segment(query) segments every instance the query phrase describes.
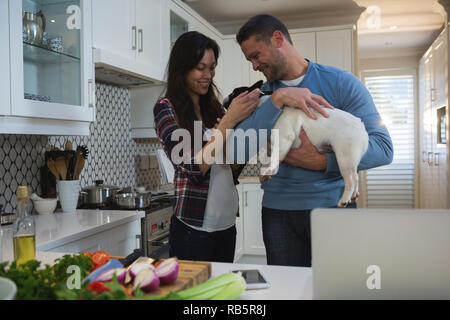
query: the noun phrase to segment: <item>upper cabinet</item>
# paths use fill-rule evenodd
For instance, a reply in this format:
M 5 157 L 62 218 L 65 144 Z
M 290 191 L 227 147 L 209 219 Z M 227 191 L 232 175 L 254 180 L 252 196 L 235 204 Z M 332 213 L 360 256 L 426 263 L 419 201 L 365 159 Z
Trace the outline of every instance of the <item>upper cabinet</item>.
M 169 19 L 168 0 L 96 0 L 92 2 L 93 18 L 93 36 L 94 60 L 97 68 L 106 68 L 110 70 L 116 70 L 148 81 L 141 84 L 159 83 L 163 80 L 170 48 L 170 31 L 168 27 Z
M 315 62 L 326 65 L 334 66 L 354 74 L 356 73 L 354 52 L 355 48 L 356 31 L 353 25 L 342 26 L 313 29 L 298 29 L 290 30 L 291 37 L 293 41 L 294 46 L 303 57 Z
M 1 19 L 3 38 L 9 39 L 9 78 L 2 73 L 1 82 L 10 82 L 10 103 L 2 104 L 0 111 L 1 126 L 0 133 L 39 134 L 60 134 L 89 135 L 89 123 L 95 120 L 95 86 L 92 59 L 91 14 L 91 1 L 85 0 L 10 0 L 8 9 L 8 1 L 2 1 L 1 15 L 10 14 Z M 8 57 L 3 45 L 0 51 L 2 70 L 4 62 Z M 9 28 L 2 25 L 9 19 Z
M 9 45 L 4 45 L 0 47 L 0 114 L 8 114 L 10 111 L 10 81 L 9 58 Z M 9 29 L 8 2 L 6 1 L 0 1 L 0 30 L 5 30 L 1 32 L 4 43 L 9 44 L 9 34 L 7 30 Z

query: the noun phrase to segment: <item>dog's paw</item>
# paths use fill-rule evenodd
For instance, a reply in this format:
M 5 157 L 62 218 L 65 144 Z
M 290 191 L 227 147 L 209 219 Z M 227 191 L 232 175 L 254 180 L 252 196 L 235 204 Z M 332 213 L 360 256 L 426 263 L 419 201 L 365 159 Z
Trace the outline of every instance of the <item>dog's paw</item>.
M 358 199 L 360 195 L 359 192 L 355 192 L 357 193 L 352 197 L 351 202 L 356 202 Z
M 347 207 L 350 202 L 339 202 L 338 207 L 339 208 L 343 208 Z

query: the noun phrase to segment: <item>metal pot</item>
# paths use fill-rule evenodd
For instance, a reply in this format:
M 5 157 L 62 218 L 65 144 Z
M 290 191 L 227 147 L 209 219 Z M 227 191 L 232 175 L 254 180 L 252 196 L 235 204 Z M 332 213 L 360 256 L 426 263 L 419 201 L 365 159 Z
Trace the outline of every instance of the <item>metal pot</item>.
M 122 190 L 121 188 L 115 186 L 111 186 L 103 184 L 103 180 L 96 180 L 95 185 L 83 188 L 82 191 L 87 193 L 87 205 L 96 206 L 110 205 L 114 202 L 114 197 L 118 192 Z
M 141 192 L 126 192 L 124 193 L 119 193 L 114 196 L 114 201 L 116 206 L 120 208 L 127 209 L 141 209 L 149 207 L 151 202 L 151 192 L 139 193 Z

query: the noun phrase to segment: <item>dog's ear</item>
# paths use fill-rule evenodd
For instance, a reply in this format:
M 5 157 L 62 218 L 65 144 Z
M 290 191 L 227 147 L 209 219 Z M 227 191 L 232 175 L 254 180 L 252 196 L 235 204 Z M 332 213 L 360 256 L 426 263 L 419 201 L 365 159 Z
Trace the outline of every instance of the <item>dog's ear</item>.
M 223 107 L 226 109 L 228 109 L 229 105 L 231 104 L 232 100 L 238 96 L 242 93 L 249 90 L 249 87 L 237 87 L 239 88 L 235 88 L 232 93 L 225 98 L 223 102 Z
M 262 86 L 264 82 L 262 81 L 264 80 L 260 80 L 258 81 L 249 88 L 249 92 L 253 91 L 254 89 L 259 88 L 259 90 Z

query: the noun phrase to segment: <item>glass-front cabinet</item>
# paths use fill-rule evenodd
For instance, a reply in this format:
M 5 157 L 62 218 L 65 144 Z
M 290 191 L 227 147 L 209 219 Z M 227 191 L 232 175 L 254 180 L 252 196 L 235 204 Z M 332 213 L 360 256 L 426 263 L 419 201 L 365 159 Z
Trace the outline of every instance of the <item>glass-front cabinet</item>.
M 19 117 L 62 120 L 67 121 L 90 122 L 95 120 L 95 91 L 94 70 L 92 58 L 91 11 L 91 0 L 9 0 L 9 7 L 10 37 L 11 107 L 9 115 Z

